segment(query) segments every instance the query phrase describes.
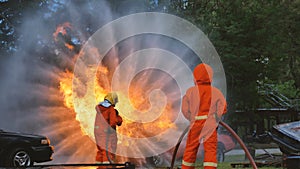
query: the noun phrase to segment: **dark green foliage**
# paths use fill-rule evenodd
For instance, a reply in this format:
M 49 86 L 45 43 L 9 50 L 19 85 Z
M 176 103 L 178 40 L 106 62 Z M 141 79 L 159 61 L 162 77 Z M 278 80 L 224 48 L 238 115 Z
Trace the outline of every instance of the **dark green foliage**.
M 266 105 L 265 100 L 261 98 L 258 93 L 258 84 L 272 84 L 277 91 L 292 99 L 300 97 L 299 87 L 300 83 L 300 69 L 299 42 L 300 14 L 299 10 L 300 2 L 295 0 L 285 1 L 281 0 L 269 1 L 262 1 L 258 0 L 250 1 L 200 0 L 171 0 L 169 8 L 172 13 L 187 19 L 202 29 L 212 42 L 221 57 L 227 78 L 228 92 L 227 98 L 229 102 L 229 112 L 235 112 L 235 110 L 249 111 Z M 235 121 L 235 114 L 229 113 L 226 119 Z
M 42 1 L 34 0 L 36 1 L 16 0 L 1 0 L 0 3 L 0 38 L 0 51 L 1 55 L 9 55 L 18 50 L 18 44 L 22 40 L 18 29 L 23 22 L 23 17 L 28 14 L 26 12 L 30 11 L 33 12 L 37 11 L 38 8 L 43 8 L 46 4 L 46 0 L 40 0 Z

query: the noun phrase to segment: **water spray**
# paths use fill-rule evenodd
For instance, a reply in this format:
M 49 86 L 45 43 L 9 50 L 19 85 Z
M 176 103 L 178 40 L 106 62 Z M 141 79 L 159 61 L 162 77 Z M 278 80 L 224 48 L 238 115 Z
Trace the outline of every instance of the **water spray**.
M 243 149 L 245 151 L 246 155 L 250 162 L 253 168 L 253 169 L 257 169 L 256 163 L 255 162 L 253 158 L 245 145 L 238 135 L 235 132 L 232 128 L 222 121 L 220 121 L 219 124 L 223 126 L 226 130 L 232 134 L 235 139 L 236 139 Z M 178 141 L 175 147 L 172 158 L 170 169 L 174 169 L 175 157 L 176 159 L 177 152 L 180 145 L 182 141 L 182 140 L 188 131 L 190 126 L 188 126 L 183 132 Z

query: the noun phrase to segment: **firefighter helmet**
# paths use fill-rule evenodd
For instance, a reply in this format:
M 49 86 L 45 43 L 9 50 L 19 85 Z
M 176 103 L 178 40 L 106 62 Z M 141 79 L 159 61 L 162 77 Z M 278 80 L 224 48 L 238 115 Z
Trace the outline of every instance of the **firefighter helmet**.
M 104 97 L 104 101 L 105 100 L 109 101 L 112 105 L 116 105 L 118 101 L 118 97 L 116 93 L 112 92 L 113 93 L 109 93 Z

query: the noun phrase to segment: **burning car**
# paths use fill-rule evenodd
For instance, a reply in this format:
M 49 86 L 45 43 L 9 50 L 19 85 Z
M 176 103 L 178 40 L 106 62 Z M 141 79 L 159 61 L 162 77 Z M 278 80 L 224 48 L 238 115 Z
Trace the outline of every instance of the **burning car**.
M 7 132 L 0 129 L 0 166 L 17 167 L 23 167 L 32 166 L 34 162 L 42 162 L 51 161 L 54 148 L 50 144 L 50 142 L 48 138 L 44 136 L 29 134 L 20 133 L 12 132 Z
M 225 158 L 225 153 L 235 148 L 236 144 L 236 140 L 231 137 L 230 134 L 222 132 L 223 133 L 218 133 L 218 144 L 217 155 L 217 159 L 219 162 L 223 162 Z M 169 166 L 172 160 L 173 153 L 175 148 L 173 148 L 168 151 L 162 154 L 157 155 L 149 158 L 147 159 L 148 163 L 152 164 L 153 166 L 160 167 L 165 166 Z M 185 148 L 187 138 L 185 137 L 182 141 L 178 149 L 175 162 L 176 161 L 178 162 L 182 160 Z M 198 149 L 197 159 L 203 159 L 204 149 L 202 144 L 201 143 L 199 150 Z
M 293 122 L 275 125 L 269 133 L 273 140 L 279 147 L 281 151 L 284 155 L 283 161 L 283 165 L 288 169 L 292 169 L 299 168 L 300 164 L 300 121 L 297 121 Z
M 295 154 L 299 155 L 300 153 L 300 121 L 295 121 L 297 122 L 286 123 L 273 126 L 273 127 L 270 133 L 269 133 L 274 141 L 276 143 L 277 143 L 280 148 L 280 149 L 284 154 L 291 155 Z

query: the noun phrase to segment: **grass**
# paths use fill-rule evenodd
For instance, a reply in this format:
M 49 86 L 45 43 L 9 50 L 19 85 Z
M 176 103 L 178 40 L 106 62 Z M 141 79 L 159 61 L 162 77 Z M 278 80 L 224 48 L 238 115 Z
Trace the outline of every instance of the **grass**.
M 223 163 L 219 163 L 218 166 L 219 169 L 232 169 L 231 164 L 233 162 L 225 162 Z M 257 167 L 260 169 L 282 169 L 284 168 L 278 167 Z M 238 169 L 242 169 L 240 168 L 246 169 L 250 169 L 254 168 L 252 167 L 243 168 L 242 166 L 238 166 L 238 167 L 235 168 Z
M 232 166 L 231 165 L 232 162 L 224 162 L 222 163 L 218 163 L 218 169 L 233 169 Z M 281 167 L 257 167 L 260 169 L 284 169 Z M 253 169 L 253 167 L 248 167 L 244 168 L 241 166 L 236 166 L 238 167 L 234 168 L 235 169 Z M 197 166 L 196 169 L 203 169 L 202 163 L 201 165 L 200 163 L 195 166 Z M 161 169 L 163 169 L 162 167 Z

